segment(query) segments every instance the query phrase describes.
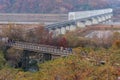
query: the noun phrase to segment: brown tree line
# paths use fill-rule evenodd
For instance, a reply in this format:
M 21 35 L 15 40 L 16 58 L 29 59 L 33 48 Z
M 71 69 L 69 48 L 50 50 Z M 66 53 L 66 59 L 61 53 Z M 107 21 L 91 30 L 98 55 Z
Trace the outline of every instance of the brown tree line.
M 106 0 L 74 0 L 76 1 L 72 0 L 48 0 L 50 1 L 42 0 L 21 0 L 23 1 L 19 0 L 0 0 L 0 12 L 13 13 L 13 12 L 16 13 L 62 13 L 69 12 L 75 10 L 73 11 L 85 10 L 90 9 L 94 9 L 110 7 L 112 3 L 113 4 L 119 5 L 119 0 L 112 1 Z
M 67 41 L 65 37 L 63 36 L 53 36 L 54 34 L 53 33 L 48 31 L 48 30 L 43 27 L 45 26 L 40 25 L 37 27 L 31 30 L 26 30 L 22 27 L 15 26 L 14 24 L 9 24 L 7 27 L 3 28 L 2 33 L 2 35 L 0 36 L 7 37 L 8 37 L 9 40 L 17 41 L 21 41 L 25 42 L 34 43 L 48 45 L 56 46 L 61 47 L 69 47 L 67 45 Z

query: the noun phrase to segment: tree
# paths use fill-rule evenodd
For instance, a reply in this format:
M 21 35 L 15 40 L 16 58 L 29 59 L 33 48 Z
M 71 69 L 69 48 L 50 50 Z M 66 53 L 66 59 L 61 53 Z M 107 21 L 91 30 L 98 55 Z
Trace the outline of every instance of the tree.
M 23 40 L 23 35 L 24 31 L 23 28 L 15 26 L 14 24 L 9 24 L 5 29 L 4 27 L 2 33 L 3 31 L 3 36 L 6 37 L 10 38 L 8 39 L 17 40 Z

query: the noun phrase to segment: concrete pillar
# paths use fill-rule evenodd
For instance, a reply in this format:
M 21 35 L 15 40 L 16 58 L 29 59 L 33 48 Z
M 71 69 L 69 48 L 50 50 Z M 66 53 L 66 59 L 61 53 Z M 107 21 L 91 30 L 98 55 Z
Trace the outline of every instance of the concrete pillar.
M 112 18 L 113 14 L 109 14 L 108 17 L 109 15 L 109 19 Z
M 112 18 L 111 17 L 110 13 L 108 16 L 108 19 Z
M 70 31 L 68 30 L 70 30 L 70 26 L 66 26 L 66 30 Z
M 85 27 L 85 23 L 81 22 L 77 21 L 79 22 L 76 22 L 77 27 L 81 28 Z
M 96 17 L 98 18 L 98 22 L 102 22 L 102 18 L 99 16 L 100 17 Z
M 111 18 L 113 17 L 113 13 L 110 14 Z
M 110 15 L 107 15 L 107 19 L 110 19 L 109 16 Z
M 102 21 L 105 21 L 106 20 L 104 15 L 102 16 L 100 17 L 102 17 Z
M 92 21 L 90 20 L 86 20 L 85 25 L 92 25 Z
M 92 24 L 98 24 L 98 19 L 96 18 L 92 18 Z
M 61 34 L 65 34 L 66 32 L 66 27 L 61 27 Z
M 50 33 L 54 34 L 52 35 L 53 37 L 57 36 L 56 33 L 56 29 L 52 30 L 54 29 L 50 29 L 49 32 Z
M 113 21 L 109 19 L 110 20 L 108 20 L 104 23 L 111 23 Z
M 109 19 L 108 16 L 109 15 L 105 15 L 105 19 L 108 20 Z
M 51 36 L 55 37 L 56 35 L 56 29 L 49 29 L 49 33 L 50 33 L 54 34 Z
M 108 15 L 104 15 L 105 19 L 106 19 L 105 23 L 109 23 L 113 21 L 111 19 L 113 15 L 114 14 L 106 14 Z
M 70 31 L 74 31 L 77 27 L 74 25 L 70 25 Z
M 56 36 L 59 36 L 57 35 L 61 34 L 61 29 L 59 28 L 57 28 L 55 29 L 53 34 Z

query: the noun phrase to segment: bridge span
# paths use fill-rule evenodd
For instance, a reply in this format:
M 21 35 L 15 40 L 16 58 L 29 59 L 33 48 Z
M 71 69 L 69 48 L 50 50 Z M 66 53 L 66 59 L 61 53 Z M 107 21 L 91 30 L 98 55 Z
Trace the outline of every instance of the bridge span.
M 66 50 L 58 48 L 54 46 L 44 45 L 32 43 L 23 42 L 13 41 L 15 42 L 10 42 L 5 45 L 9 46 L 14 47 L 18 49 L 29 50 L 30 51 L 41 52 L 45 54 L 46 53 L 48 53 L 52 55 L 63 56 L 67 56 L 73 53 L 67 49 Z
M 68 17 L 68 21 L 65 21 L 58 23 L 47 25 L 46 24 L 45 28 L 57 35 L 60 34 L 64 34 L 67 32 L 65 31 L 70 31 L 74 30 L 78 27 L 82 28 L 87 26 L 90 25 L 95 25 L 106 21 L 110 21 L 111 17 L 112 19 L 113 14 L 113 10 L 110 8 L 108 9 L 97 10 L 85 11 L 75 12 L 71 12 L 67 15 L 70 15 Z

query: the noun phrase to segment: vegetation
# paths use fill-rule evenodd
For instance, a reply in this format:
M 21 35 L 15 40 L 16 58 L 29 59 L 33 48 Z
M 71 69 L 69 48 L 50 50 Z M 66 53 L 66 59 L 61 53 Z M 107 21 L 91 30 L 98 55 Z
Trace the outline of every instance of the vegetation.
M 6 36 L 11 39 L 21 41 L 33 42 L 43 44 L 56 45 L 66 47 L 70 47 L 74 48 L 73 53 L 73 54 L 66 57 L 63 57 L 49 61 L 47 61 L 41 64 L 38 63 L 37 65 L 39 65 L 39 71 L 35 72 L 25 71 L 24 70 L 22 66 L 20 68 L 19 64 L 21 61 L 22 56 L 23 58 L 23 52 L 25 52 L 21 49 L 16 49 L 13 47 L 9 48 L 4 51 L 3 45 L 1 44 L 0 43 L 1 48 L 0 55 L 0 80 L 117 80 L 120 75 L 120 33 L 116 32 L 115 32 L 113 36 L 112 36 L 108 39 L 102 39 L 95 37 L 92 39 L 86 38 L 79 36 L 73 32 L 69 32 L 65 35 L 61 35 L 58 37 L 53 37 L 52 33 L 48 33 L 43 27 L 39 27 L 35 29 L 36 30 L 29 33 L 19 35 L 20 37 L 17 36 L 19 32 L 17 32 L 21 29 L 12 28 L 10 27 L 7 33 L 4 30 L 4 34 L 1 36 Z M 14 34 L 12 33 L 13 29 L 15 30 Z M 36 62 L 32 62 L 34 63 L 35 66 L 36 64 Z M 34 38 L 34 39 L 32 38 L 33 36 Z M 8 34 L 9 32 L 9 36 Z
M 120 50 L 118 49 L 115 50 L 111 48 L 112 49 L 100 49 L 96 51 L 93 50 L 89 48 L 82 48 L 80 47 L 73 50 L 77 53 L 75 54 L 64 58 L 60 58 L 55 60 L 49 61 L 39 65 L 40 71 L 34 73 L 28 72 L 24 72 L 21 70 L 17 70 L 10 68 L 2 68 L 2 70 L 0 70 L 0 74 L 2 74 L 0 78 L 1 78 L 1 80 L 7 79 L 12 80 L 59 80 L 57 79 L 64 80 L 98 80 L 107 80 L 105 79 L 112 80 L 116 80 L 119 75 L 120 77 L 120 70 L 119 72 L 120 66 L 120 57 L 119 59 L 120 54 Z

